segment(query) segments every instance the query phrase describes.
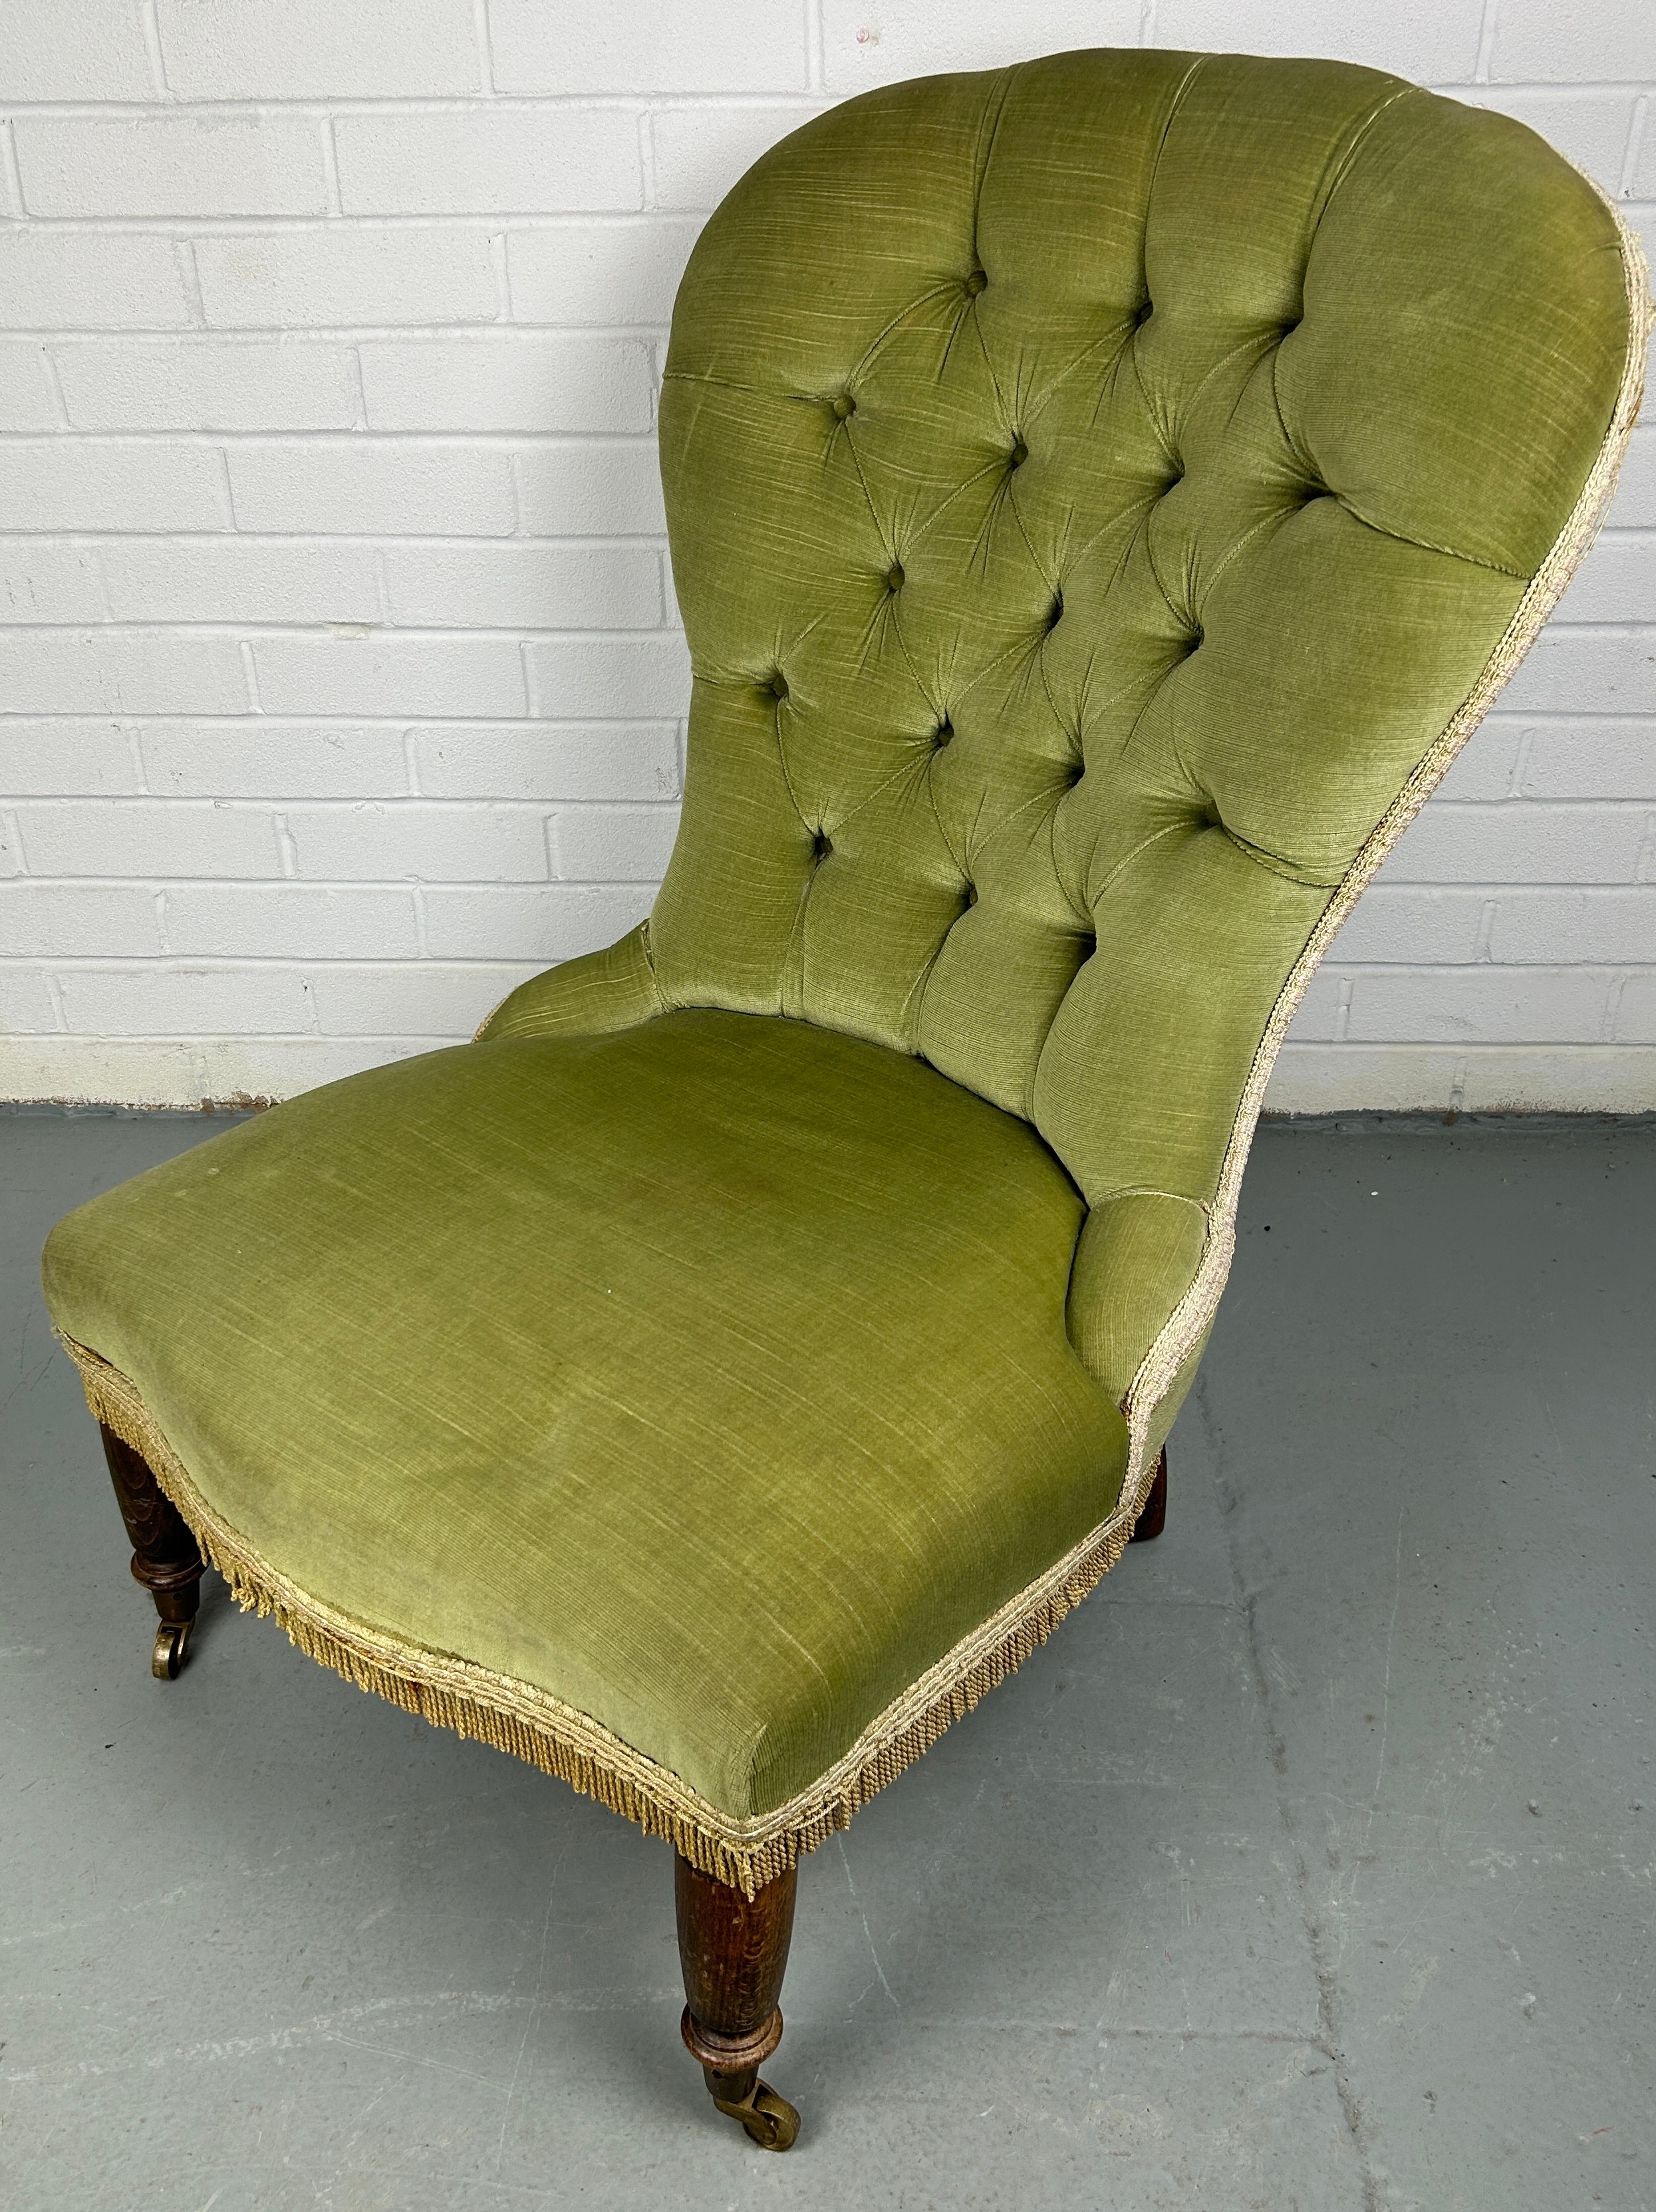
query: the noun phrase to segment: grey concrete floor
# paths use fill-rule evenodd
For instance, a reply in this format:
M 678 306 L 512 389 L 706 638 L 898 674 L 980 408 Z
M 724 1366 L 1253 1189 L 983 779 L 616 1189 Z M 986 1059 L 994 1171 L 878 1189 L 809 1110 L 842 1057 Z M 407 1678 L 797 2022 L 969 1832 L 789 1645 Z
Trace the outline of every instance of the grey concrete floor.
M 210 1590 L 193 1663 L 173 1686 L 148 1677 L 149 1604 L 133 1585 L 90 1424 L 39 1306 L 35 1255 L 61 1210 L 213 1130 L 201 1118 L 2 1116 L 0 1683 L 0 2192 L 12 2212 L 482 2212 L 482 2207 L 1271 2207 L 1271 2212 L 1641 2208 L 1655 2198 L 1656 1409 L 1651 1358 L 1656 1127 L 1266 1128 L 1249 1176 L 1238 1262 L 1200 1386 L 1174 1433 L 1168 1534 L 1137 1548 L 1042 1653 L 805 1866 L 777 2081 L 805 2115 L 798 2151 L 770 2158 L 713 2113 L 679 2044 L 668 1850 L 557 1784 L 360 1695 Z

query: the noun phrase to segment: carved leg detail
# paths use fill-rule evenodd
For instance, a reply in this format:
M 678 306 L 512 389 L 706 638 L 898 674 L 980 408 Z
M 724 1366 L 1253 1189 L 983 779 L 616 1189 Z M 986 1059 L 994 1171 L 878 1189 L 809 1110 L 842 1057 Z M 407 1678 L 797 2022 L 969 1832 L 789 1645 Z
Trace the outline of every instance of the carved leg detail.
M 675 1884 L 678 1938 L 687 2002 L 682 2021 L 682 2039 L 703 2068 L 709 2092 L 718 2109 L 739 2121 L 753 2141 L 767 2148 L 782 2152 L 792 2147 L 800 2124 L 797 2111 L 759 2078 L 758 2067 L 779 2044 L 784 2026 L 778 2002 L 787 1959 L 794 1911 L 797 1868 L 760 1890 L 755 1899 L 706 1875 L 677 1856 Z
M 161 1623 L 152 1650 L 152 1673 L 161 1680 L 174 1680 L 183 1662 L 199 1601 L 199 1584 L 204 1566 L 194 1537 L 161 1489 L 144 1458 L 101 1423 L 100 1431 L 114 1489 L 133 1549 L 131 1573 L 151 1593 Z
M 1151 1540 L 1162 1534 L 1166 1521 L 1168 1476 L 1165 1448 L 1158 1457 L 1155 1478 L 1145 1504 L 1133 1530 L 1132 1541 Z

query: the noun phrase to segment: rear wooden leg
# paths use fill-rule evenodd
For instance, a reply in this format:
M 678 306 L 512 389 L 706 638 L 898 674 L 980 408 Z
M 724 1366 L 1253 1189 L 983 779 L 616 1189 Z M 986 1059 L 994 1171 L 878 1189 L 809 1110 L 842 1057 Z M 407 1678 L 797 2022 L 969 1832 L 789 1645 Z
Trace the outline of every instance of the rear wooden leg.
M 143 1457 L 100 1422 L 100 1431 L 113 1486 L 133 1549 L 130 1570 L 135 1578 L 150 1591 L 161 1621 L 152 1650 L 152 1673 L 161 1680 L 174 1680 L 182 1664 L 199 1602 L 199 1584 L 204 1566 L 194 1537 L 158 1484 Z
M 1159 1455 L 1154 1480 L 1144 1506 L 1135 1526 L 1131 1541 L 1151 1540 L 1162 1534 L 1166 1521 L 1168 1478 L 1165 1447 Z
M 738 2120 L 752 2140 L 768 2150 L 785 2151 L 793 2145 L 800 2125 L 797 2111 L 759 2078 L 758 2068 L 779 2044 L 784 2026 L 778 2002 L 788 1954 L 794 1911 L 797 1867 L 761 1889 L 754 1899 L 703 1874 L 680 1856 L 676 1860 L 676 1903 L 679 1946 L 687 2003 L 682 2020 L 682 2039 L 703 2068 L 709 2091 L 719 2110 Z

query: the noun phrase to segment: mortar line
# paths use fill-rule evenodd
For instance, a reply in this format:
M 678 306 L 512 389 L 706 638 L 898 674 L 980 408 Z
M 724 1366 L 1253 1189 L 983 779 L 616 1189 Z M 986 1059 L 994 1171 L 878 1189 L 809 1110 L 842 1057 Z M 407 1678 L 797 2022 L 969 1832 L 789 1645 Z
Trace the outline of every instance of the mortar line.
M 25 201 L 11 119 L 9 116 L 0 129 L 0 160 L 11 198 L 15 202 L 17 217 L 26 219 L 28 214 Z

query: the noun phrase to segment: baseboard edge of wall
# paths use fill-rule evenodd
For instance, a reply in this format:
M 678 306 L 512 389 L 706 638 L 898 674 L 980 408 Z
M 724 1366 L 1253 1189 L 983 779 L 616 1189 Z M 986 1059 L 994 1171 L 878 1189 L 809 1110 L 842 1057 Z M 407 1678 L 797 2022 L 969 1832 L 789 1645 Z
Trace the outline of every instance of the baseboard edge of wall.
M 1272 1123 L 1367 1116 L 1533 1119 L 1537 1115 L 1640 1117 L 1656 1114 L 1656 1044 L 1440 1044 L 1304 1042 L 1290 1037 L 1280 1054 L 1266 1095 L 1264 1114 Z M 13 1036 L 0 1041 L 0 1109 L 76 1112 L 248 1114 L 370 1066 L 458 1043 L 453 1038 L 210 1038 L 191 1041 Z

